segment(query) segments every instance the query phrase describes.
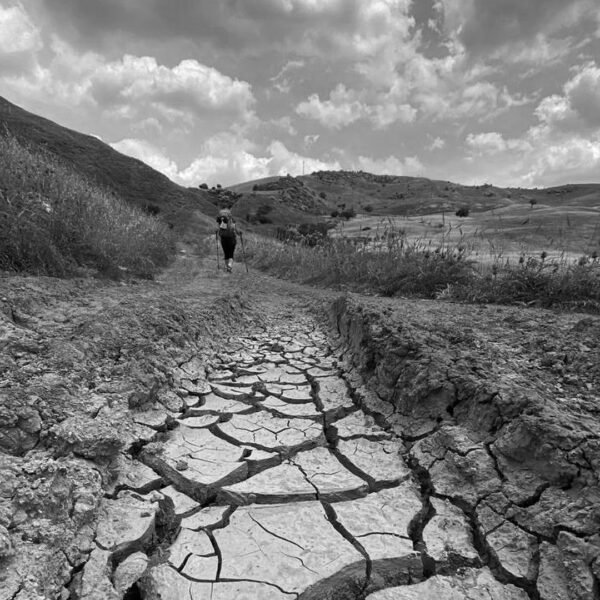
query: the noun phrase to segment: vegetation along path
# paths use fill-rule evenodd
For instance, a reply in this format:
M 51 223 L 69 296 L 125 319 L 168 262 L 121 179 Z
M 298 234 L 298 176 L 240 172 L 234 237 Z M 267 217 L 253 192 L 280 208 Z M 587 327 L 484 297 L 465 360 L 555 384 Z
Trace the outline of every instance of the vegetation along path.
M 214 262 L 184 255 L 156 282 L 122 284 L 13 277 L 2 279 L 0 423 L 0 598 L 215 600 L 392 600 L 442 598 L 453 600 L 592 599 L 600 594 L 600 440 L 598 436 L 599 317 L 508 307 L 468 307 L 433 301 L 386 300 L 334 294 L 278 281 L 253 272 L 232 277 L 216 271 Z

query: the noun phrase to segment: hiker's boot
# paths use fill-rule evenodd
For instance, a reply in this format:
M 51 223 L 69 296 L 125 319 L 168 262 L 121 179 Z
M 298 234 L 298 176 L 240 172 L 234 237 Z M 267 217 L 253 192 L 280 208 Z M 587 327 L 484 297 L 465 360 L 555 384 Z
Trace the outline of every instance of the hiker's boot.
M 231 273 L 232 272 L 233 260 L 234 259 L 228 259 L 227 262 L 226 266 L 227 272 Z

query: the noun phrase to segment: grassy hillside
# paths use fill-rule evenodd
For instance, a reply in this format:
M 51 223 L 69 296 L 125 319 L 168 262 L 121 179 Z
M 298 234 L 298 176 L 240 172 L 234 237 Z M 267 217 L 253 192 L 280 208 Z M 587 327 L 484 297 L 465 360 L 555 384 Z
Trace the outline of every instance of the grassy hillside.
M 212 224 L 214 205 L 209 201 L 207 193 L 198 189 L 185 188 L 176 184 L 141 161 L 122 154 L 96 138 L 71 130 L 24 110 L 0 97 L 0 135 L 7 132 L 32 149 L 41 148 L 52 154 L 94 183 L 113 191 L 127 202 L 161 218 L 176 230 L 192 232 L 207 230 Z
M 287 177 L 262 179 L 239 184 L 228 188 L 249 196 L 253 191 L 257 197 L 273 195 L 274 191 L 264 191 L 263 188 L 275 187 L 278 181 L 281 188 L 290 187 L 289 179 L 302 186 L 306 196 L 318 199 L 319 205 L 317 209 L 311 207 L 305 210 L 316 214 L 333 211 L 342 207 L 354 208 L 357 213 L 369 213 L 373 215 L 418 216 L 445 212 L 454 214 L 458 208 L 465 207 L 471 212 L 482 212 L 517 206 L 527 208 L 538 205 L 562 208 L 569 207 L 573 209 L 600 208 L 600 184 L 567 185 L 545 189 L 501 188 L 487 184 L 479 186 L 467 186 L 455 183 L 418 177 L 377 175 L 364 172 L 336 171 L 322 171 L 294 178 Z

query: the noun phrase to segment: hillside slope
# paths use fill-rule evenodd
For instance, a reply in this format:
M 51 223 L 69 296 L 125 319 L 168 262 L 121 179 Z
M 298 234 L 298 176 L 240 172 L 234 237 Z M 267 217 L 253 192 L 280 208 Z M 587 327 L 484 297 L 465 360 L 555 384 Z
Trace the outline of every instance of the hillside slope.
M 264 197 L 278 195 L 283 202 L 299 210 L 316 214 L 321 214 L 345 208 L 354 208 L 357 213 L 369 212 L 374 215 L 414 216 L 445 212 L 454 212 L 461 207 L 468 207 L 471 212 L 482 212 L 500 209 L 509 206 L 521 205 L 528 208 L 534 205 L 549 205 L 554 207 L 597 208 L 600 203 L 600 184 L 569 184 L 549 189 L 504 188 L 491 185 L 469 186 L 442 180 L 433 180 L 423 177 L 380 175 L 359 171 L 319 171 L 307 175 L 292 177 L 267 178 L 238 184 L 227 188 L 246 196 L 253 195 L 259 200 Z M 288 200 L 289 190 L 301 191 Z
M 202 231 L 212 220 L 214 206 L 209 200 L 208 194 L 199 189 L 185 188 L 174 183 L 164 175 L 153 169 L 141 161 L 120 153 L 97 138 L 67 128 L 25 110 L 0 97 L 0 131 L 10 133 L 29 146 L 43 148 L 77 171 L 97 183 L 112 190 L 126 201 L 162 218 L 179 231 Z

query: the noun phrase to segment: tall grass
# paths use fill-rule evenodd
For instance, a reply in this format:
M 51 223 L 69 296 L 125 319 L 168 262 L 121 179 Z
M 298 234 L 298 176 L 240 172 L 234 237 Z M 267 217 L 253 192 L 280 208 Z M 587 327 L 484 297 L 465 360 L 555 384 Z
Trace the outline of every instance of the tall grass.
M 600 262 L 596 254 L 569 261 L 565 256 L 550 259 L 544 251 L 536 256 L 523 254 L 512 260 L 495 251 L 491 243 L 489 256 L 476 255 L 468 239 L 462 238 L 452 243 L 436 240 L 417 239 L 409 242 L 400 230 L 388 232 L 376 242 L 367 239 L 327 238 L 319 245 L 311 247 L 301 243 L 284 243 L 264 238 L 257 238 L 248 244 L 251 260 L 258 267 L 284 277 L 304 282 L 388 296 L 409 296 L 473 302 L 501 303 L 571 308 L 600 312 Z
M 129 272 L 137 276 L 150 277 L 162 266 L 168 263 L 174 252 L 174 245 L 167 227 L 155 218 L 127 204 L 107 190 L 103 190 L 44 152 L 29 149 L 9 134 L 0 138 L 0 269 L 61 276 L 72 274 L 80 267 L 89 267 L 110 276 L 115 276 L 121 272 Z

